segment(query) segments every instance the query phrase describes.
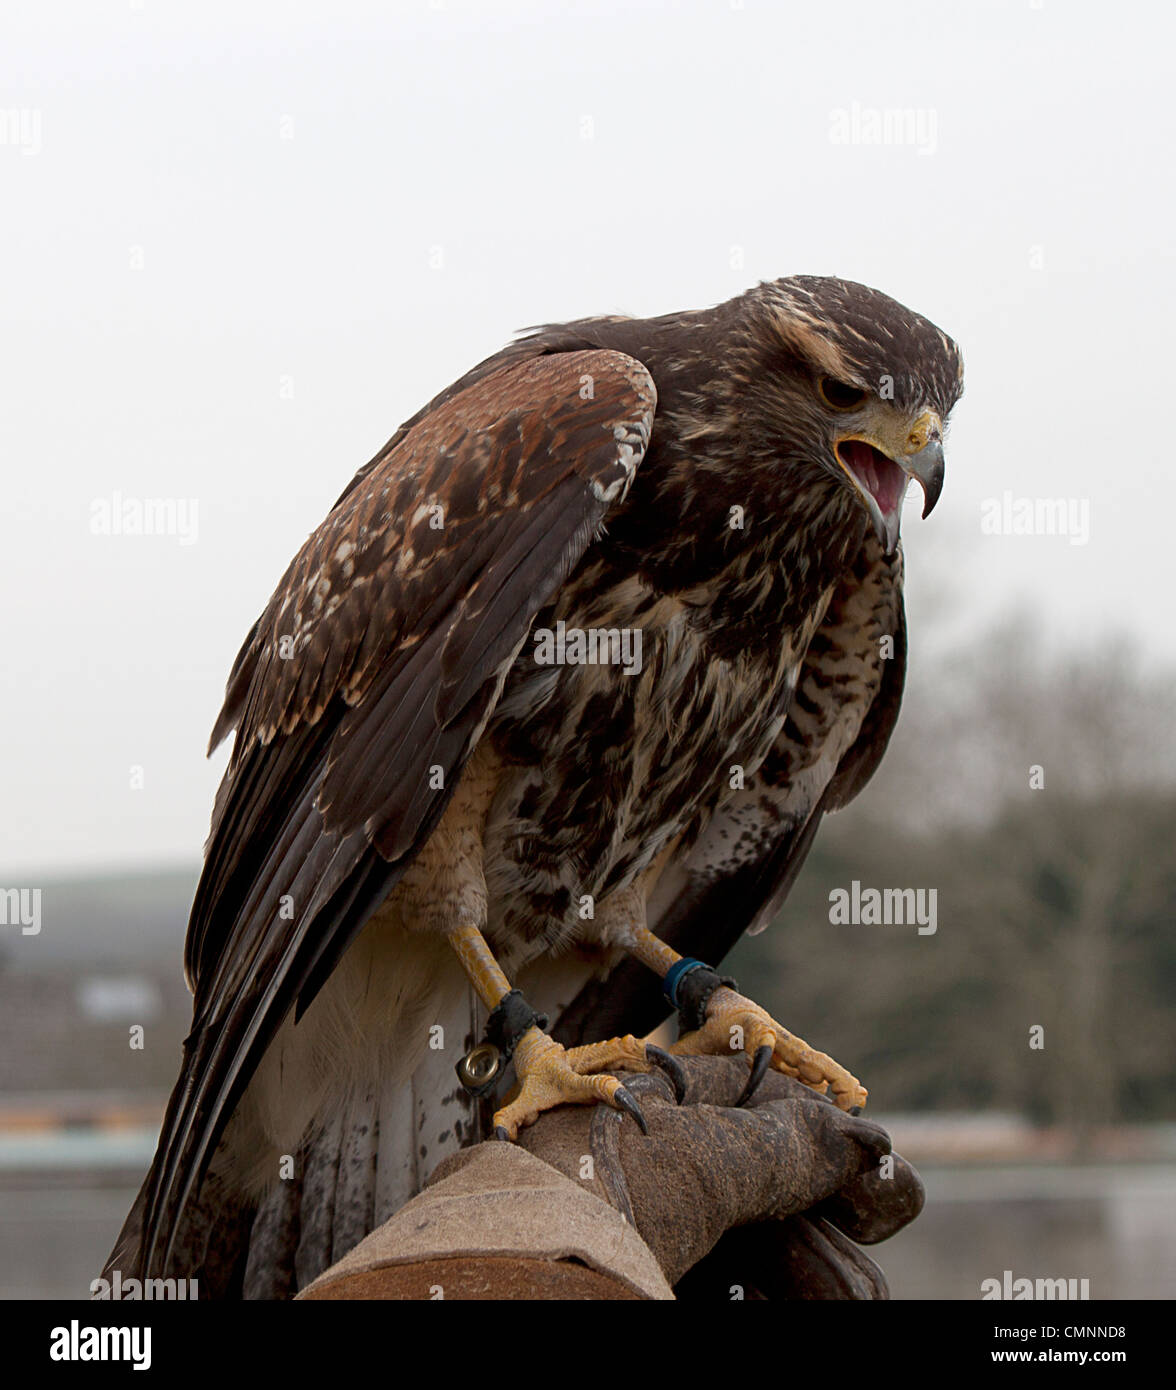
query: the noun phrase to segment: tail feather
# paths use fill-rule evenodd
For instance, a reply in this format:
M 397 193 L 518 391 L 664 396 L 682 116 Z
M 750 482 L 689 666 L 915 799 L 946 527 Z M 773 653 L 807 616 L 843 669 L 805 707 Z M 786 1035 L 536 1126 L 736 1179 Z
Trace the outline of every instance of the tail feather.
M 339 1109 L 305 1150 L 303 1157 L 303 1178 L 299 1209 L 299 1236 L 294 1258 L 296 1280 L 299 1288 L 303 1287 L 332 1262 L 334 1227 L 334 1198 L 342 1152 L 346 1141 L 343 1129 L 343 1111 Z
M 262 1198 L 249 1231 L 247 1256 L 241 1295 L 246 1300 L 286 1300 L 292 1298 L 298 1289 L 295 1268 L 300 1226 L 299 1218 L 302 1196 L 301 1166 L 290 1179 L 276 1183 Z
M 153 1174 L 149 1174 L 125 1222 L 103 1272 L 106 1279 L 118 1267 L 124 1279 L 162 1276 L 196 1279 L 200 1298 L 288 1299 L 413 1197 L 442 1158 L 481 1136 L 476 1106 L 455 1079 L 454 1064 L 480 1033 L 483 1011 L 449 955 L 421 940 L 419 991 L 407 988 L 408 963 L 402 942 L 395 982 L 413 1003 L 376 1019 L 368 993 L 361 1008 L 346 990 L 362 978 L 384 1000 L 392 995 L 360 953 L 338 972 L 340 992 L 332 996 L 334 976 L 295 1031 L 309 1029 L 300 1044 L 289 1035 L 277 1040 L 279 1052 L 231 1119 L 196 1200 L 187 1205 L 166 1270 L 143 1270 L 143 1219 Z M 319 1092 L 309 1120 L 274 1081 L 284 1073 L 299 1077 L 306 1094 L 312 1060 L 337 1081 Z M 277 1134 L 282 1118 L 292 1114 L 301 1137 Z M 430 961 L 444 963 L 443 975 L 429 977 Z

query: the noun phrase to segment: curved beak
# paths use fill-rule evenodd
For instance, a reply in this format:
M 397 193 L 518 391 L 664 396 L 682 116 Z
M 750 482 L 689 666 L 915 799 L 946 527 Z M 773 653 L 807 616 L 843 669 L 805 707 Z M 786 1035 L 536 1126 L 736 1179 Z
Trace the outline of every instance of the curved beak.
M 905 420 L 879 402 L 855 422 L 858 427 L 834 440 L 834 449 L 838 462 L 862 500 L 887 555 L 897 547 L 902 501 L 910 478 L 918 481 L 924 494 L 923 518 L 928 517 L 941 495 L 944 479 L 943 425 L 935 411 L 925 410 L 915 421 Z
M 935 507 L 942 491 L 945 467 L 944 452 L 941 439 L 934 439 L 913 455 L 897 460 L 908 476 L 920 483 L 924 496 L 923 518 L 927 517 Z

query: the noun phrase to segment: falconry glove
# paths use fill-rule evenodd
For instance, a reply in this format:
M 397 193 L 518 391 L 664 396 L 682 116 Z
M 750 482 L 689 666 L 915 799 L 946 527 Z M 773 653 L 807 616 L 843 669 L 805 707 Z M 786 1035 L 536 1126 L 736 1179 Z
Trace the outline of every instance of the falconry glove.
M 857 1246 L 885 1240 L 917 1215 L 923 1204 L 923 1186 L 912 1167 L 891 1151 L 889 1136 L 879 1125 L 846 1113 L 794 1079 L 769 1072 L 749 1105 L 739 1106 L 748 1066 L 742 1058 L 678 1058 L 686 1092 L 679 1104 L 672 1076 L 658 1070 L 625 1078 L 649 1119 L 648 1137 L 604 1107 L 564 1106 L 546 1113 L 522 1134 L 518 1147 L 484 1142 L 443 1161 L 425 1190 L 305 1290 L 301 1298 L 427 1298 L 877 1299 L 889 1297 L 883 1273 Z

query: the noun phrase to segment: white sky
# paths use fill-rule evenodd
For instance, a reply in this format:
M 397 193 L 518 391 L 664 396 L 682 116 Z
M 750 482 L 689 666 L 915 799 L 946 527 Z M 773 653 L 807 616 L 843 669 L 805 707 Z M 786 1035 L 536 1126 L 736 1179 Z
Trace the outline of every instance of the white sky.
M 206 765 L 202 755 L 233 655 L 288 560 L 358 466 L 430 395 L 525 324 L 598 312 L 652 314 L 716 302 L 765 277 L 831 272 L 875 285 L 937 321 L 963 345 L 969 389 L 953 420 L 944 500 L 929 523 L 905 515 L 913 639 L 949 614 L 957 638 L 1009 608 L 1041 612 L 1052 641 L 1086 643 L 1123 626 L 1162 664 L 1176 658 L 1169 574 L 1173 499 L 1167 413 L 1173 366 L 1171 8 L 1157 4 L 1007 3 L 501 3 L 90 3 L 5 5 L 0 25 L 0 236 L 4 282 L 0 359 L 0 574 L 4 622 L 0 883 L 24 882 L 46 868 L 191 862 L 199 852 L 224 754 Z M 1090 540 L 980 534 L 980 502 L 1009 490 L 1016 496 L 1088 500 Z M 198 539 L 92 536 L 91 504 L 114 495 L 197 499 Z M 835 142 L 836 112 L 921 112 L 918 143 L 887 146 Z M 129 790 L 130 765 L 143 765 L 144 790 Z

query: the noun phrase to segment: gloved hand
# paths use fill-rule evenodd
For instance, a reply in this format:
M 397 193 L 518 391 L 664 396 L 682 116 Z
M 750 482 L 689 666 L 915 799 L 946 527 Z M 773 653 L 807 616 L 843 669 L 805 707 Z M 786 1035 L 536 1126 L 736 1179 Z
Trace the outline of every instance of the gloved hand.
M 911 1166 L 890 1151 L 889 1135 L 871 1120 L 847 1114 L 797 1081 L 769 1072 L 747 1107 L 735 1107 L 748 1073 L 743 1058 L 685 1057 L 673 1059 L 672 1076 L 659 1070 L 626 1078 L 648 1121 L 648 1136 L 631 1119 L 605 1107 L 558 1107 L 521 1132 L 518 1146 L 488 1141 L 444 1160 L 423 1191 L 299 1296 L 309 1298 L 670 1298 L 809 1298 L 886 1298 L 883 1273 L 857 1247 L 885 1239 L 913 1219 L 923 1205 L 923 1186 Z
M 748 1075 L 743 1058 L 677 1057 L 686 1086 L 679 1106 L 664 1072 L 626 1080 L 648 1118 L 649 1137 L 601 1106 L 591 1113 L 563 1107 L 520 1134 L 521 1145 L 571 1177 L 579 1174 L 583 1153 L 592 1156 L 597 1192 L 637 1228 L 679 1297 L 876 1299 L 889 1297 L 883 1273 L 857 1246 L 883 1241 L 917 1216 L 924 1202 L 924 1186 L 912 1166 L 892 1152 L 888 1133 L 866 1117 L 849 1115 L 799 1082 L 769 1071 L 746 1108 L 734 1108 Z

